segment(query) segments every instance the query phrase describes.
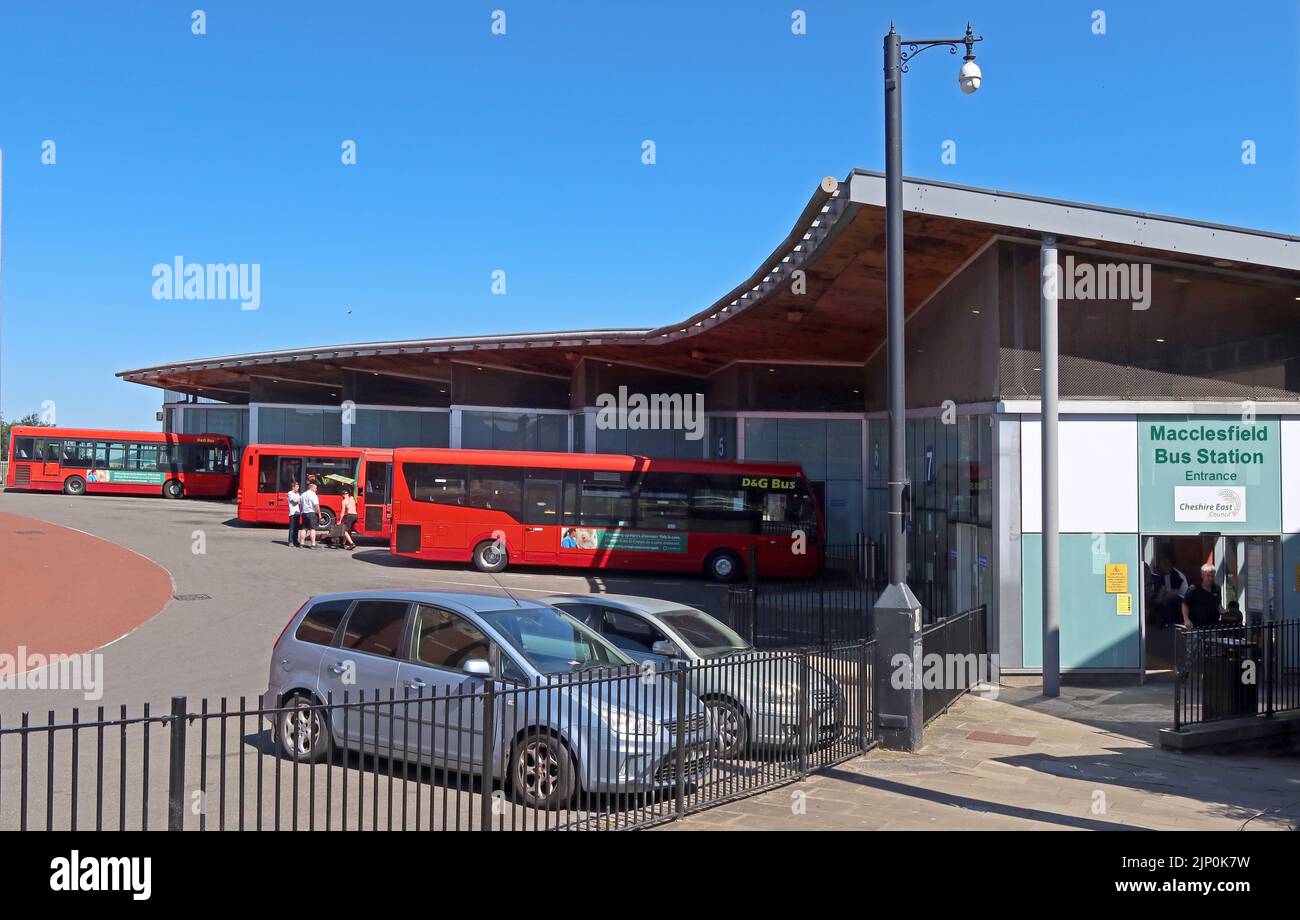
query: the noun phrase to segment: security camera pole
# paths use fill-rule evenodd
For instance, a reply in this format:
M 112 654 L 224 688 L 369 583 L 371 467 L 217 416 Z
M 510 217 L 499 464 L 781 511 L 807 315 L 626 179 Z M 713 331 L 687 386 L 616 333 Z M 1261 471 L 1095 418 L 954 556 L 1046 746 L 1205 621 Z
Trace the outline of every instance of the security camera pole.
M 907 544 L 910 496 L 906 468 L 906 427 L 904 325 L 902 130 L 901 81 L 913 57 L 930 47 L 947 46 L 952 55 L 964 44 L 966 52 L 958 81 L 963 94 L 978 90 L 982 77 L 973 52 L 974 43 L 983 39 L 973 35 L 969 22 L 964 39 L 902 40 L 892 24 L 884 40 L 887 316 L 890 505 L 887 530 L 890 582 L 875 605 L 876 662 L 874 672 L 877 737 L 884 748 L 915 752 L 921 745 L 923 715 L 920 666 L 921 658 L 921 606 L 907 584 Z M 895 679 L 895 674 L 905 674 L 906 679 Z

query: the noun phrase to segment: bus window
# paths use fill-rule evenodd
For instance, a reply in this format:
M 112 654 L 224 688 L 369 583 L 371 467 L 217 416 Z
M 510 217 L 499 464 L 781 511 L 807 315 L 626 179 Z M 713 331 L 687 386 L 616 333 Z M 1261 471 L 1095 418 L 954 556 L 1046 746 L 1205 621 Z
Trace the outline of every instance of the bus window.
M 302 459 L 298 457 L 281 457 L 279 465 L 279 483 L 278 492 L 287 493 L 295 482 L 299 483 L 300 490 L 305 487 L 302 477 Z
M 111 470 L 121 470 L 126 468 L 125 464 L 126 458 L 126 444 L 119 442 L 112 442 L 107 445 L 107 468 Z
M 653 530 L 689 530 L 692 477 L 685 474 L 659 473 L 650 472 L 644 476 L 639 491 L 637 517 L 637 528 Z
M 355 491 L 357 460 L 348 458 L 306 458 L 306 475 L 308 483 L 315 481 L 320 495 L 339 495 L 345 487 Z
M 279 458 L 273 455 L 261 454 L 258 460 L 258 485 L 257 492 L 262 493 L 273 493 L 279 491 L 277 487 L 277 471 Z
M 466 467 L 455 465 L 419 463 L 410 463 L 403 466 L 404 474 L 409 492 L 413 501 L 462 506 L 466 505 L 466 484 L 467 472 Z
M 522 498 L 522 470 L 505 467 L 470 467 L 467 484 L 468 506 L 508 513 L 517 519 L 520 513 Z
M 62 442 L 55 440 L 51 440 L 46 442 L 45 459 L 46 463 L 59 464 L 62 446 Z
M 34 447 L 34 439 L 30 437 L 18 437 L 14 439 L 13 452 L 14 461 L 29 461 L 33 459 Z
M 633 498 L 633 474 L 610 471 L 592 471 L 582 470 L 565 478 L 565 524 L 576 524 L 581 526 L 610 528 L 631 527 L 634 513 Z
M 377 461 L 367 461 L 365 469 L 364 497 L 367 504 L 386 504 L 389 500 L 389 479 L 391 464 L 387 462 Z

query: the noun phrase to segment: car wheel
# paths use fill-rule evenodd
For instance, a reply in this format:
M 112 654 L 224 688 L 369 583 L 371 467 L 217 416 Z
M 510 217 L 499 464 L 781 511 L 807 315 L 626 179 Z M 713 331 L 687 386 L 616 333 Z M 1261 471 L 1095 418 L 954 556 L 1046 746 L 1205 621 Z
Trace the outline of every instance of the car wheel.
M 486 540 L 476 546 L 473 555 L 473 563 L 479 571 L 489 573 L 496 573 L 505 569 L 508 561 L 508 554 L 504 546 L 493 540 Z
M 179 499 L 183 497 L 184 493 L 184 485 L 178 480 L 169 478 L 163 486 L 162 493 L 165 498 L 172 499 Z
M 733 582 L 740 578 L 743 571 L 740 558 L 733 552 L 726 550 L 721 550 L 710 555 L 705 563 L 705 571 L 710 579 L 720 582 Z
M 86 490 L 86 481 L 79 476 L 70 476 L 64 483 L 63 490 L 65 494 L 75 496 L 85 495 Z
M 709 712 L 715 729 L 717 744 L 717 754 L 719 759 L 728 760 L 738 757 L 746 750 L 748 739 L 748 721 L 743 711 L 735 704 L 729 701 L 714 699 L 704 701 Z
M 317 531 L 328 531 L 333 524 L 335 519 L 332 511 L 326 507 L 321 507 L 318 513 L 317 522 Z
M 290 760 L 312 763 L 324 761 L 332 751 L 332 740 L 323 711 L 306 694 L 296 693 L 286 700 L 277 716 L 277 740 L 281 756 Z
M 552 734 L 532 733 L 519 740 L 515 745 L 511 760 L 511 781 L 515 797 L 527 806 L 544 809 L 557 809 L 569 803 L 573 797 L 575 782 L 575 769 L 568 749 Z

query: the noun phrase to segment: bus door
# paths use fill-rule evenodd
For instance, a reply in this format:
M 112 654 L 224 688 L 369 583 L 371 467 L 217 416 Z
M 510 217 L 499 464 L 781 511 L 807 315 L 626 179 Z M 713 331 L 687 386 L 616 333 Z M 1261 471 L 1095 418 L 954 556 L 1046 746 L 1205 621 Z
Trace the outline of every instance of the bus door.
M 391 479 L 392 465 L 390 461 L 366 459 L 365 464 L 361 506 L 358 510 L 361 516 L 363 532 L 370 535 L 380 535 L 387 532 L 391 522 Z
M 523 544 L 524 560 L 529 563 L 542 564 L 555 564 L 559 544 L 560 506 L 562 482 L 557 472 L 554 478 L 543 478 L 542 474 L 529 472 L 526 477 L 523 486 Z
M 61 447 L 61 442 L 52 440 L 47 442 L 38 439 L 36 443 L 36 451 L 42 460 L 42 476 L 58 479 L 61 469 L 59 459 L 59 454 Z

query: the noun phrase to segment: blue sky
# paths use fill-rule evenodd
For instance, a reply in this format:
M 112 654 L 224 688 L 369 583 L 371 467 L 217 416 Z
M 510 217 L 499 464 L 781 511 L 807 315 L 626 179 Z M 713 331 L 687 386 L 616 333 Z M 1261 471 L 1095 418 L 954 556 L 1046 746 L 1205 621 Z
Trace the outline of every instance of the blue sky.
M 0 147 L 4 152 L 4 310 L 0 357 L 0 412 L 11 418 L 55 401 L 60 425 L 152 427 L 161 392 L 116 380 L 114 371 L 180 359 L 303 345 L 436 335 L 654 325 L 693 314 L 745 278 L 785 235 L 822 176 L 882 166 L 881 40 L 892 12 L 904 37 L 960 36 L 969 17 L 982 35 L 983 89 L 967 98 L 956 89 L 957 59 L 935 49 L 917 60 L 905 86 L 905 168 L 910 175 L 1300 234 L 1300 20 L 1294 0 L 1232 4 L 1197 2 L 711 2 L 602 3 L 573 0 L 409 3 L 152 2 L 148 4 L 11 3 L 0 6 Z M 152 267 L 180 256 L 189 261 L 258 263 L 262 306 L 153 299 Z M 207 35 L 191 34 L 191 10 L 207 12 Z M 340 144 L 356 141 L 357 165 L 342 165 Z M 793 9 L 806 12 L 807 35 L 791 34 Z M 507 295 L 491 294 L 491 273 L 506 271 Z M 490 33 L 494 8 L 506 12 L 506 35 Z M 957 163 L 939 162 L 944 140 L 957 143 Z M 1240 162 L 1245 139 L 1257 144 L 1257 164 Z M 1106 13 L 1106 34 L 1092 34 L 1092 11 Z M 56 142 L 56 164 L 40 162 L 46 139 Z M 640 162 L 646 139 L 656 143 L 656 164 Z

